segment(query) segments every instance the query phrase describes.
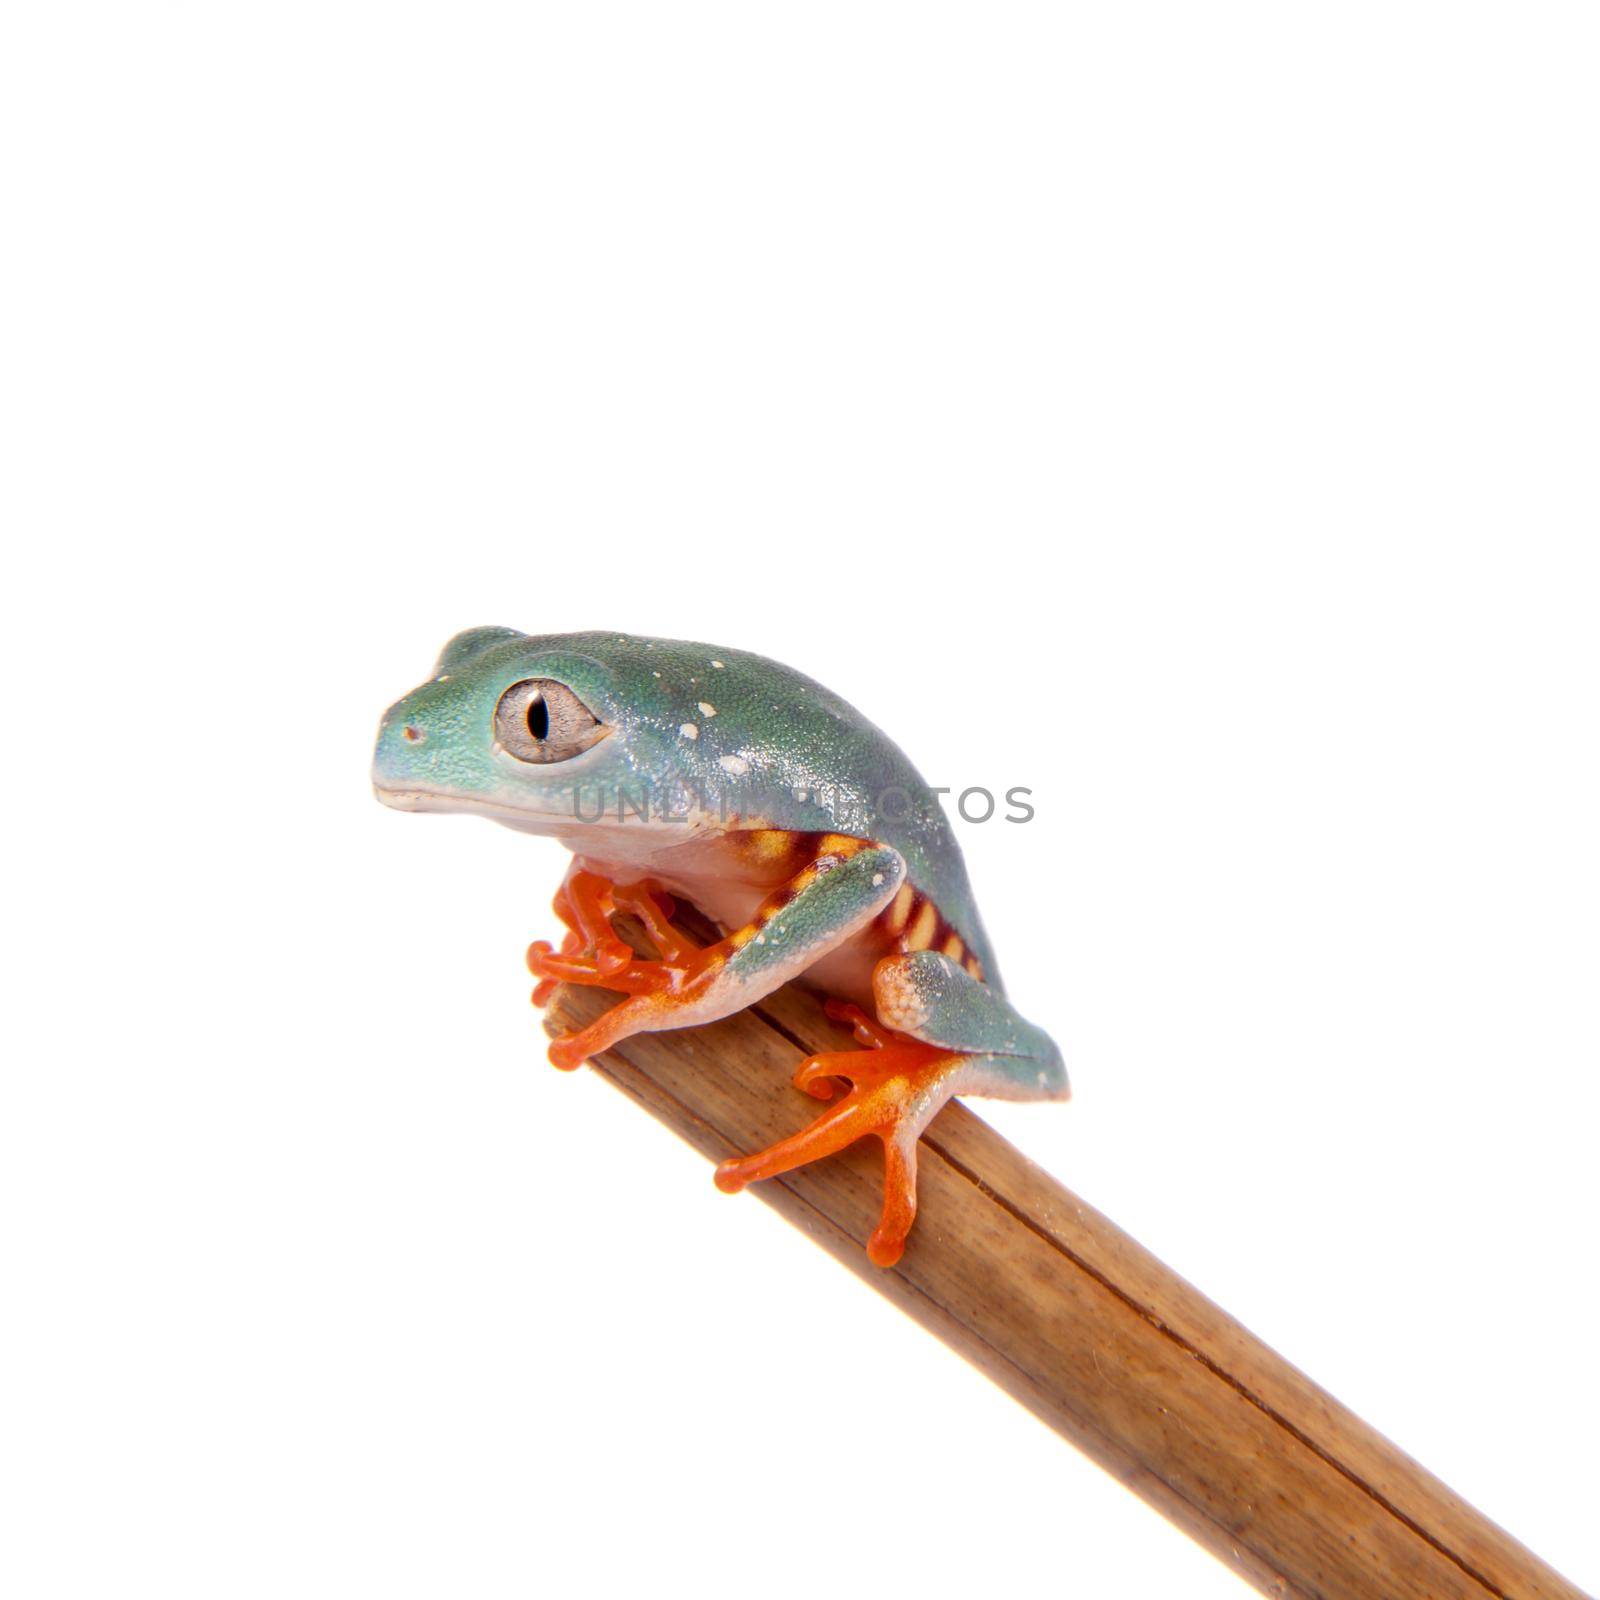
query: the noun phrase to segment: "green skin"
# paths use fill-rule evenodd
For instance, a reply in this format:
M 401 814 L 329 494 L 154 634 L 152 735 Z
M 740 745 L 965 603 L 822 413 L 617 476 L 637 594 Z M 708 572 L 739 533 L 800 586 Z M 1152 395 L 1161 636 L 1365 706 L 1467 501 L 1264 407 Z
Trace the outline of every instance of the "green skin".
M 937 798 L 896 745 L 838 696 L 800 673 L 759 656 L 718 646 L 599 633 L 535 636 L 489 626 L 460 633 L 444 648 L 431 679 L 390 707 L 380 726 L 372 774 L 377 797 L 397 809 L 476 812 L 523 831 L 557 837 L 585 866 L 616 882 L 656 878 L 732 928 L 749 921 L 767 890 L 739 880 L 732 852 L 718 854 L 718 836 L 750 827 L 841 834 L 874 842 L 810 883 L 730 959 L 720 979 L 694 1005 L 666 1008 L 654 997 L 631 997 L 608 1012 L 598 1049 L 642 1029 L 695 1025 L 734 1012 L 802 973 L 832 993 L 869 1002 L 885 1027 L 961 1055 L 941 1089 L 906 1118 L 895 1140 L 904 1153 L 951 1092 L 1019 1099 L 1066 1098 L 1068 1082 L 1055 1044 L 1006 1002 L 955 838 Z M 564 684 L 609 731 L 591 747 L 562 761 L 533 762 L 513 756 L 496 738 L 495 710 L 506 690 L 532 677 Z M 906 880 L 929 897 L 982 963 L 987 982 L 932 950 L 883 955 L 866 930 Z

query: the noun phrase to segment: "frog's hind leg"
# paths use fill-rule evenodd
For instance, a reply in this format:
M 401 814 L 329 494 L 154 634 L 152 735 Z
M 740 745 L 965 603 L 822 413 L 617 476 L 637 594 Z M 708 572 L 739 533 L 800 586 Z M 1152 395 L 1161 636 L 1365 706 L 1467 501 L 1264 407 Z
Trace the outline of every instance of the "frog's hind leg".
M 876 1265 L 891 1266 L 899 1259 L 916 1213 L 917 1142 L 924 1129 L 951 1096 L 968 1093 L 1015 1099 L 1066 1098 L 1068 1087 L 1059 1052 L 1047 1035 L 1019 1016 L 1002 997 L 941 953 L 924 951 L 885 957 L 874 970 L 874 994 L 880 1027 L 854 1007 L 829 1004 L 830 1014 L 851 1024 L 864 1050 L 819 1053 L 806 1059 L 795 1074 L 795 1084 L 820 1099 L 833 1098 L 835 1080 L 847 1080 L 848 1093 L 807 1128 L 757 1154 L 721 1163 L 715 1176 L 718 1186 L 729 1192 L 837 1152 L 869 1133 L 883 1141 L 885 1165 L 884 1210 L 866 1248 Z

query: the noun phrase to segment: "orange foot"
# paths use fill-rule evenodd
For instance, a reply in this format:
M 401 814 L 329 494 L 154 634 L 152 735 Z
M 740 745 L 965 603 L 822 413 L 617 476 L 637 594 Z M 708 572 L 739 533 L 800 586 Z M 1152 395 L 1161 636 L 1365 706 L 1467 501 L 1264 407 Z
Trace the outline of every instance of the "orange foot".
M 881 1220 L 868 1241 L 868 1256 L 882 1268 L 899 1261 L 916 1213 L 917 1139 L 930 1120 L 958 1088 L 967 1057 L 878 1027 L 856 1006 L 830 1001 L 826 1008 L 830 1017 L 850 1024 L 865 1050 L 819 1053 L 806 1058 L 795 1073 L 793 1083 L 818 1099 L 833 1099 L 836 1080 L 845 1079 L 852 1085 L 841 1101 L 799 1133 L 753 1155 L 721 1162 L 714 1177 L 719 1188 L 728 1193 L 837 1152 L 869 1133 L 883 1140 L 886 1187 Z
M 603 987 L 631 997 L 687 994 L 709 965 L 708 954 L 669 923 L 675 903 L 659 886 L 645 881 L 623 887 L 574 865 L 556 896 L 552 906 L 567 928 L 560 952 L 543 940 L 530 944 L 526 958 L 529 969 L 540 981 L 531 994 L 535 1005 L 546 1005 L 558 982 Z M 616 1020 L 609 1011 L 587 1028 L 553 1041 L 548 1058 L 561 1070 L 573 1070 L 608 1042 Z M 640 957 L 614 933 L 611 920 L 620 912 L 638 918 L 660 955 L 656 961 Z

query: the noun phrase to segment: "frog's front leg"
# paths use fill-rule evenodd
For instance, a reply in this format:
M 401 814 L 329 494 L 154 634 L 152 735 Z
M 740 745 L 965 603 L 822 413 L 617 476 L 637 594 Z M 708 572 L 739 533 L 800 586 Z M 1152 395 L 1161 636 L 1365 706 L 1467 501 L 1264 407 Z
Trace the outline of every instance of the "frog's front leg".
M 905 877 L 905 862 L 894 849 L 866 840 L 830 835 L 823 838 L 812 861 L 766 901 L 749 924 L 704 949 L 689 947 L 656 909 L 657 926 L 652 926 L 647 902 L 642 918 L 663 955 L 662 962 L 638 962 L 603 976 L 583 962 L 578 980 L 624 991 L 629 997 L 581 1030 L 554 1041 L 548 1053 L 553 1064 L 568 1071 L 635 1033 L 700 1025 L 732 1014 L 773 992 L 865 926 L 893 899 Z M 567 977 L 573 959 L 537 945 L 530 950 L 529 965 L 545 981 Z M 638 905 L 624 907 L 625 889 L 612 888 L 615 908 L 640 910 Z
M 885 1152 L 885 1191 L 881 1219 L 867 1244 L 870 1258 L 882 1267 L 899 1260 L 916 1213 L 917 1142 L 923 1130 L 952 1095 L 971 1093 L 1014 1099 L 1065 1099 L 1069 1088 L 1059 1052 L 1049 1037 L 1014 1011 L 1004 998 L 941 953 L 920 951 L 886 956 L 873 971 L 876 1025 L 855 1007 L 829 1003 L 829 1014 L 851 1023 L 864 1050 L 821 1053 L 806 1059 L 794 1075 L 796 1085 L 819 1098 L 832 1099 L 836 1079 L 850 1083 L 848 1093 L 809 1127 L 755 1155 L 721 1163 L 715 1178 L 728 1193 L 836 1152 L 869 1134 L 880 1138 Z
M 575 860 L 551 904 L 568 929 L 559 952 L 542 939 L 527 948 L 528 968 L 541 980 L 533 994 L 534 1004 L 545 1005 L 559 982 L 606 987 L 634 994 L 669 988 L 686 974 L 685 962 L 698 947 L 669 923 L 674 903 L 658 886 L 648 881 L 619 886 Z M 613 932 L 612 920 L 619 912 L 635 916 L 660 952 L 658 961 L 644 961 Z

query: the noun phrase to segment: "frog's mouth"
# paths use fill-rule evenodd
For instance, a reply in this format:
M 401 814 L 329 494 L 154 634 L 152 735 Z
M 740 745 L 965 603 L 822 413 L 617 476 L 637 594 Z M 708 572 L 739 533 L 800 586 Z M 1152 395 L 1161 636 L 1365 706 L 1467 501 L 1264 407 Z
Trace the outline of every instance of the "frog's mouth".
M 521 833 L 557 838 L 574 851 L 602 850 L 614 860 L 641 859 L 669 846 L 683 843 L 719 828 L 713 814 L 700 812 L 665 819 L 653 814 L 647 824 L 631 810 L 620 817 L 615 810 L 595 813 L 591 797 L 582 811 L 534 809 L 492 798 L 373 780 L 375 798 L 390 808 L 409 812 L 474 815 L 484 817 Z
M 443 810 L 448 808 L 447 797 L 422 790 L 388 786 L 374 781 L 373 791 L 376 798 L 383 804 L 394 809 L 405 811 Z
M 458 813 L 482 816 L 521 831 L 545 834 L 553 833 L 572 819 L 565 813 L 533 810 L 482 797 L 373 781 L 374 796 L 385 806 L 401 811 L 419 813 Z

